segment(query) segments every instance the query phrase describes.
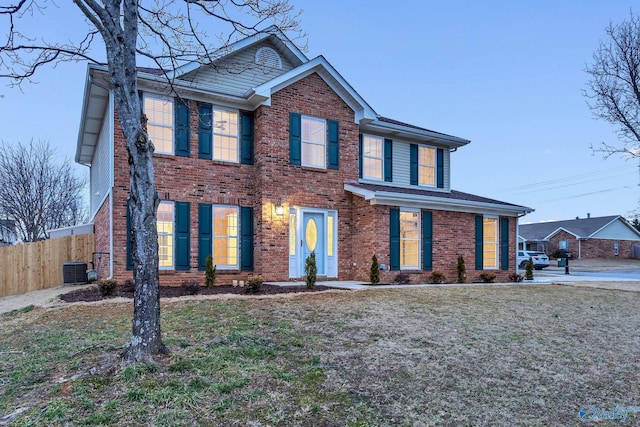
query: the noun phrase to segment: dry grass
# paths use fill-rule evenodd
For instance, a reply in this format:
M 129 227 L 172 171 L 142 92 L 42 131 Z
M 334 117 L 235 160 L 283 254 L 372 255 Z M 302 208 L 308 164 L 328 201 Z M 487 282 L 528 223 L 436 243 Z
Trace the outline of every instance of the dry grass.
M 599 407 L 640 406 L 640 293 L 555 286 L 516 286 L 504 287 L 429 288 L 330 293 L 271 298 L 167 302 L 163 303 L 163 331 L 173 354 L 155 366 L 138 365 L 121 369 L 115 374 L 82 375 L 105 362 L 105 348 L 126 343 L 131 313 L 130 304 L 75 306 L 1 316 L 0 327 L 0 417 L 25 409 L 9 421 L 14 425 L 141 425 L 456 425 L 579 425 L 579 406 L 590 404 Z M 640 424 L 640 415 L 627 419 L 627 424 Z

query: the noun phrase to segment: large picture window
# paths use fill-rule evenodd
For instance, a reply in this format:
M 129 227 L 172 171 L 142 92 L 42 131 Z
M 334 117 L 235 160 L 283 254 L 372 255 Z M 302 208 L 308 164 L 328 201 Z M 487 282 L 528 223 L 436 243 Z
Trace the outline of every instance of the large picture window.
M 362 174 L 364 178 L 379 180 L 383 180 L 383 158 L 384 154 L 383 149 L 384 139 L 380 137 L 368 135 L 362 135 L 362 147 L 363 151 L 362 156 Z
M 303 166 L 318 168 L 326 168 L 326 138 L 327 134 L 326 125 L 326 120 L 307 116 L 301 116 L 301 149 L 302 153 L 301 162 Z
M 214 109 L 212 125 L 213 133 L 213 159 L 228 162 L 238 162 L 239 155 L 238 132 L 239 134 L 238 117 L 238 112 L 220 110 Z
M 238 225 L 238 208 L 234 206 L 213 206 L 212 210 L 213 218 L 213 261 L 218 269 L 238 269 L 239 242 L 238 235 L 239 228 Z
M 143 101 L 143 109 L 148 121 L 147 124 L 147 132 L 150 139 L 154 145 L 156 153 L 170 154 L 174 154 L 174 113 L 174 99 L 144 93 Z
M 157 216 L 157 222 L 158 242 L 159 246 L 158 250 L 159 260 L 159 267 L 163 269 L 172 269 L 174 266 L 174 206 L 173 202 L 161 202 L 158 207 Z
M 498 235 L 498 218 L 485 217 L 483 220 L 483 269 L 498 269 L 498 250 L 499 246 Z
M 419 185 L 426 186 L 436 186 L 436 149 L 431 147 L 419 146 L 418 160 L 419 174 Z
M 417 211 L 410 211 L 400 210 L 400 265 L 401 269 L 419 269 L 420 237 L 420 213 Z

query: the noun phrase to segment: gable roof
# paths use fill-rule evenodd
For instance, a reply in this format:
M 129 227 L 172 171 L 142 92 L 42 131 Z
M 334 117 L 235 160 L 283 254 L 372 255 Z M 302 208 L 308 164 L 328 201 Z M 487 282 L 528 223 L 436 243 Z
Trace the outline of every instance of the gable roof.
M 586 239 L 594 237 L 598 232 L 617 221 L 622 221 L 625 226 L 628 226 L 640 239 L 640 233 L 623 218 L 619 214 L 611 216 L 588 218 L 527 224 L 521 224 L 519 227 L 519 236 L 528 241 L 542 241 L 547 240 L 560 231 L 564 231 L 573 235 L 578 239 Z
M 369 131 L 385 135 L 393 139 L 407 139 L 428 142 L 436 142 L 440 145 L 446 146 L 450 148 L 457 148 L 469 144 L 470 140 L 435 131 L 382 116 L 378 116 L 375 120 L 368 122 L 362 123 L 362 130 L 365 132 Z
M 515 216 L 533 212 L 533 209 L 463 192 L 452 190 L 448 192 L 430 190 L 415 188 L 398 187 L 388 185 L 361 183 L 357 181 L 345 181 L 344 186 L 345 190 L 362 197 L 373 204 L 400 206 L 408 206 L 440 210 L 451 210 L 461 212 L 480 213 Z

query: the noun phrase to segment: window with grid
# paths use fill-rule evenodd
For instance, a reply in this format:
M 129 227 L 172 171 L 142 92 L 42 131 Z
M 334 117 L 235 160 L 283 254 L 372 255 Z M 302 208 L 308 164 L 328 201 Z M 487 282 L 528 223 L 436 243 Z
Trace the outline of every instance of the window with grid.
M 419 185 L 426 186 L 436 186 L 436 149 L 434 148 L 423 146 L 419 146 L 418 164 L 419 170 Z
M 212 126 L 213 136 L 213 159 L 216 160 L 231 162 L 239 162 L 239 140 L 238 136 L 239 132 L 238 114 L 237 112 L 214 109 Z
M 174 154 L 174 101 L 173 99 L 145 93 L 143 99 L 143 106 L 144 112 L 147 118 L 147 133 L 155 148 L 155 153 Z
M 326 120 L 307 116 L 301 116 L 301 128 L 302 132 L 301 139 L 301 143 L 302 155 L 301 160 L 302 166 L 321 168 L 326 168 Z
M 498 237 L 498 218 L 485 217 L 483 220 L 483 269 L 498 269 L 498 250 L 499 246 Z
M 420 222 L 420 213 L 417 211 L 410 211 L 400 210 L 400 265 L 401 269 L 419 269 L 420 239 L 420 230 L 419 226 Z
M 157 216 L 157 222 L 158 242 L 159 246 L 158 250 L 159 260 L 159 267 L 165 269 L 171 269 L 174 265 L 174 206 L 173 202 L 161 202 L 158 207 Z
M 364 134 L 362 138 L 362 147 L 363 151 L 362 156 L 363 178 L 382 180 L 383 178 L 383 173 L 384 139 L 380 137 L 368 135 Z
M 218 269 L 238 269 L 239 252 L 238 237 L 239 228 L 238 223 L 239 211 L 238 207 L 232 206 L 213 206 L 213 260 Z

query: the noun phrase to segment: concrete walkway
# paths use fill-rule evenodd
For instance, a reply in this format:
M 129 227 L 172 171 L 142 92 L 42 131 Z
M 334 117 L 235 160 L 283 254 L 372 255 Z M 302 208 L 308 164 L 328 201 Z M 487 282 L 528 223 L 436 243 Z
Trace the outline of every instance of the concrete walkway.
M 85 288 L 95 285 L 68 285 L 70 284 L 51 288 L 38 290 L 18 295 L 7 296 L 0 299 L 0 315 L 16 310 L 22 309 L 31 306 L 41 307 L 57 301 L 59 295 L 76 290 Z

